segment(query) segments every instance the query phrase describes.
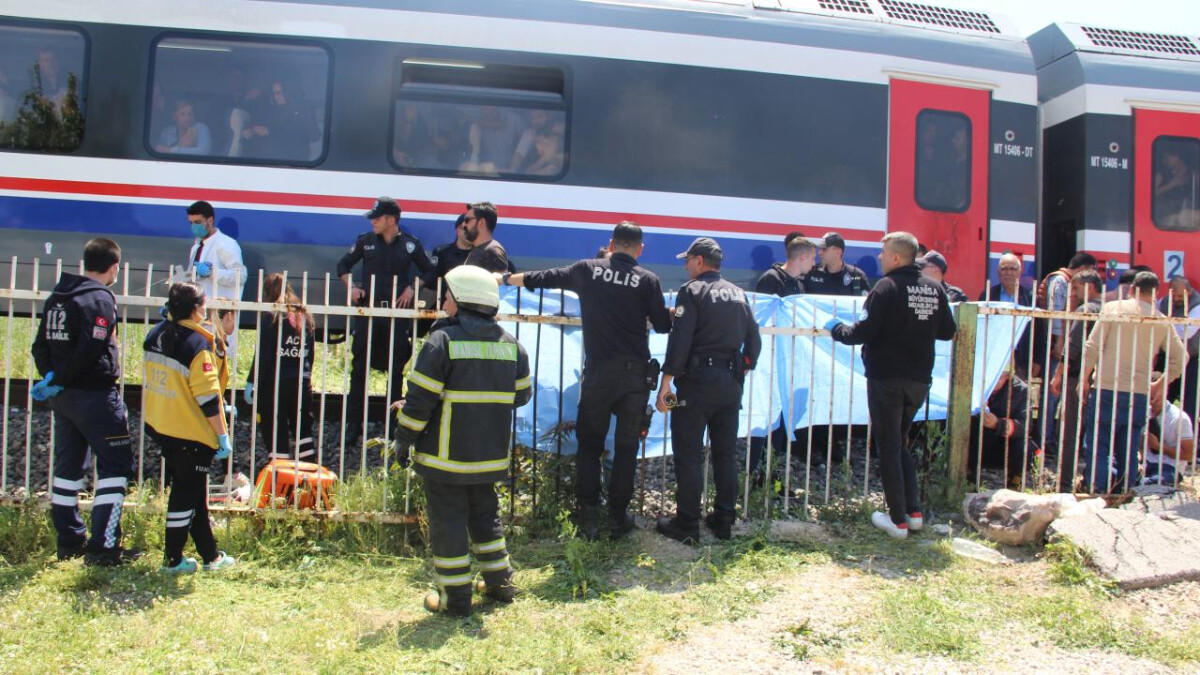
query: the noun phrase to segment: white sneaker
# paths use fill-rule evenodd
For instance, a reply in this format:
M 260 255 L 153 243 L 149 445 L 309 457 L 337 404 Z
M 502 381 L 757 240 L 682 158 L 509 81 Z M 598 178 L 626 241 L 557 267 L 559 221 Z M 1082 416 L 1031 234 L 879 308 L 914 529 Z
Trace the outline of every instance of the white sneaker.
M 871 524 L 884 531 L 890 536 L 897 539 L 906 539 L 908 534 L 907 526 L 900 526 L 894 523 L 889 515 L 879 511 L 871 513 Z
M 923 529 L 924 523 L 923 516 L 919 513 L 915 515 L 906 515 L 906 521 L 909 531 L 915 532 Z

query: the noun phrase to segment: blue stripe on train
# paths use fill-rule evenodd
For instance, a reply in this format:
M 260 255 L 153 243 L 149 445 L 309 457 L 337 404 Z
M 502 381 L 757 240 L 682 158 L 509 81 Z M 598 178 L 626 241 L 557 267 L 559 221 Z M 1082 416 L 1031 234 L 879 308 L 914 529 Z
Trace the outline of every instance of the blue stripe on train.
M 190 238 L 183 208 L 179 206 L 18 197 L 0 197 L 0 228 L 97 234 L 176 238 L 183 240 Z M 362 216 L 248 209 L 224 209 L 217 206 L 218 228 L 246 244 L 281 244 L 348 247 L 356 236 L 370 228 Z M 571 261 L 592 255 L 609 241 L 609 232 L 602 230 L 565 228 L 558 230 L 508 223 L 501 218 L 496 235 L 513 256 Z M 743 270 L 764 270 L 783 258 L 782 240 L 770 237 L 759 240 L 724 238 L 714 234 L 726 253 L 725 266 Z M 673 257 L 685 248 L 698 233 L 668 234 L 648 231 L 643 262 L 656 265 L 682 265 Z M 451 215 L 445 219 L 403 218 L 402 226 L 417 237 L 430 249 L 452 239 Z M 878 249 L 851 247 L 846 256 L 873 277 L 879 273 L 875 257 Z

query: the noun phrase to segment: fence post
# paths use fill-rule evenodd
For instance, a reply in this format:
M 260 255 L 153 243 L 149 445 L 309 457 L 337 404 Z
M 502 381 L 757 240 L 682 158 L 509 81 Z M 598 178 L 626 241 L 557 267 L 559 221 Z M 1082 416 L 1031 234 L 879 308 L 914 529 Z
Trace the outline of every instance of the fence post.
M 978 312 L 978 304 L 963 302 L 958 307 L 957 318 L 957 331 L 953 344 L 951 367 L 947 435 L 947 443 L 949 451 L 948 470 L 949 487 L 948 496 L 955 502 L 962 500 L 967 472 L 971 422 L 971 406 L 973 390 Z

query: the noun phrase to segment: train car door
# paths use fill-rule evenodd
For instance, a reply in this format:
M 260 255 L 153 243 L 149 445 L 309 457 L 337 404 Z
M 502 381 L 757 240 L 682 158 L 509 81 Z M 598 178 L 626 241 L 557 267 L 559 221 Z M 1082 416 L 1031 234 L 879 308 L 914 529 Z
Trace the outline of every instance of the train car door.
M 1200 285 L 1200 113 L 1194 113 L 1135 108 L 1133 262 L 1150 266 L 1164 282 L 1177 275 L 1186 275 L 1195 286 Z
M 910 231 L 926 246 L 943 254 L 948 262 L 947 282 L 964 289 L 970 298 L 977 298 L 985 285 L 987 273 L 989 91 L 892 77 L 890 84 L 889 164 L 888 195 L 888 231 Z

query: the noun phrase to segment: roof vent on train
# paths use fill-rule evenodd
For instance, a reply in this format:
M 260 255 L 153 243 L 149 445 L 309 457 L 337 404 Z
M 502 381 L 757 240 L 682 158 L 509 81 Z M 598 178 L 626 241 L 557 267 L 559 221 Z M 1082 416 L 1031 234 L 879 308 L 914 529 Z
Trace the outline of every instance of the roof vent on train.
M 897 0 L 877 0 L 888 17 L 902 21 L 990 34 L 1000 34 L 1002 31 L 995 21 L 985 12 L 965 10 Z
M 1177 35 L 1101 28 L 1083 25 L 1079 28 L 1094 46 L 1158 54 L 1182 56 L 1200 56 L 1200 45 L 1192 38 L 1185 35 Z
M 874 13 L 870 5 L 864 0 L 818 0 L 818 5 L 823 9 L 836 12 L 841 12 L 853 14 L 873 15 Z

